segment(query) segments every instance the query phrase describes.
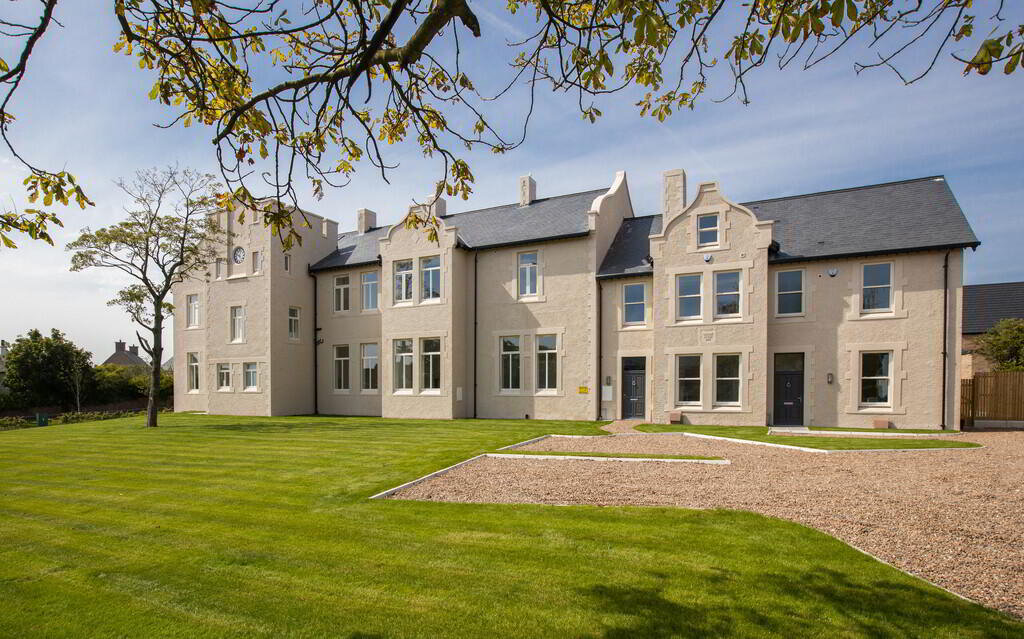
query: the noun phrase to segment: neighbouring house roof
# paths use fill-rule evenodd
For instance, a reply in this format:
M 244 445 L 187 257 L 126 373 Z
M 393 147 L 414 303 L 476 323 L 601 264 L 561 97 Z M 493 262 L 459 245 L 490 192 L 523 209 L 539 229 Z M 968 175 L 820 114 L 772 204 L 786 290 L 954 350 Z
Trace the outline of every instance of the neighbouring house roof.
M 163 364 L 161 369 L 168 371 L 173 371 L 174 363 L 174 357 L 172 356 L 166 360 Z
M 589 232 L 587 215 L 595 198 L 608 190 L 598 189 L 572 194 L 539 199 L 526 206 L 511 204 L 441 216 L 445 224 L 456 227 L 459 242 L 467 248 L 476 250 L 509 245 L 583 236 Z M 312 272 L 377 262 L 379 251 L 379 241 L 391 227 L 386 226 L 372 229 L 362 234 L 351 232 L 340 235 L 337 249 L 311 267 Z
M 137 354 L 138 346 L 133 346 L 126 350 L 126 343 L 118 340 L 115 344 L 115 351 L 102 364 L 110 364 L 124 366 L 149 366 L 148 362 Z
M 760 220 L 774 220 L 773 237 L 779 249 L 770 255 L 769 262 L 777 263 L 933 249 L 974 247 L 980 244 L 943 176 L 931 176 L 917 179 L 742 203 Z M 662 224 L 661 215 L 625 220 L 599 270 L 599 277 L 616 277 L 653 272 L 653 267 L 643 263 L 650 247 L 639 237 L 645 227 L 652 233 L 660 233 Z
M 1000 319 L 1017 318 L 1024 319 L 1024 281 L 992 284 L 971 285 L 963 286 L 962 334 L 978 334 L 988 332 Z

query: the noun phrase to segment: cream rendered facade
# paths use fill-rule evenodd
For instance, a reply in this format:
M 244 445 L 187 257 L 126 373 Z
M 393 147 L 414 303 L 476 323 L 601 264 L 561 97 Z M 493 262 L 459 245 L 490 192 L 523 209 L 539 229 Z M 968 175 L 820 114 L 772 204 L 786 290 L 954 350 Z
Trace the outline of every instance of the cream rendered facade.
M 606 274 L 603 268 L 627 224 L 645 222 L 635 217 L 625 173 L 618 173 L 609 189 L 566 201 L 578 227 L 539 237 L 494 235 L 493 223 L 526 226 L 540 203 L 557 208 L 558 198 L 537 201 L 532 178 L 520 179 L 520 205 L 445 216 L 443 201 L 435 202 L 441 222 L 437 243 L 401 224 L 380 229 L 372 212 L 360 211 L 357 231 L 338 238 L 336 223 L 318 218 L 290 254 L 291 270 L 284 270 L 285 254 L 258 223 L 239 227 L 222 260 L 235 270 L 180 285 L 175 291 L 175 409 L 270 415 L 315 413 L 413 418 L 467 418 L 612 419 L 629 415 L 653 422 L 680 421 L 697 424 L 765 425 L 798 415 L 784 400 L 799 404 L 799 424 L 864 427 L 882 420 L 901 427 L 957 427 L 963 248 L 971 243 L 845 256 L 798 258 L 780 253 L 778 221 L 728 200 L 716 183 L 702 183 L 689 204 L 682 170 L 664 173 L 661 222 L 636 240 L 642 259 L 636 268 Z M 256 274 L 233 262 L 235 246 L 262 253 L 266 264 Z M 879 300 L 877 273 L 887 273 L 884 308 L 866 308 L 862 294 Z M 245 339 L 232 335 L 232 307 L 245 310 Z M 199 296 L 200 325 L 187 327 L 190 296 Z M 243 370 L 254 363 L 260 374 L 255 389 Z M 230 385 L 219 383 L 230 368 Z

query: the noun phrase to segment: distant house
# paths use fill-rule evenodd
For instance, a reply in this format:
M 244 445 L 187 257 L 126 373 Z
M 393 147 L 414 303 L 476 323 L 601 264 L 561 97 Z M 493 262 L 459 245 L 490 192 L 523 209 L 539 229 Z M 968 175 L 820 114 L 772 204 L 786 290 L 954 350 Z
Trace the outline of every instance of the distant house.
M 147 366 L 150 364 L 139 355 L 138 346 L 134 345 L 126 348 L 126 343 L 123 341 L 115 341 L 115 351 L 102 364 L 110 364 L 122 366 Z
M 990 372 L 993 367 L 991 362 L 975 351 L 979 347 L 978 338 L 992 328 L 1002 319 L 1015 318 L 1024 319 L 1024 282 L 1008 282 L 994 284 L 968 285 L 963 287 L 963 302 L 961 368 L 961 377 L 965 379 L 972 378 L 975 373 Z
M 165 361 L 162 366 L 162 369 L 169 372 L 173 372 L 174 361 L 174 357 L 172 356 Z

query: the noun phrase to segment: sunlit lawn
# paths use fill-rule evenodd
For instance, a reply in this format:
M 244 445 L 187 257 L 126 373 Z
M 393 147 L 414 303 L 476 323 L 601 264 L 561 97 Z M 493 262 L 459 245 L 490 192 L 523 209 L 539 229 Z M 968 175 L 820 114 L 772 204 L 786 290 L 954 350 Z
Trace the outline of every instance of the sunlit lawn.
M 332 418 L 250 418 L 180 415 L 163 417 L 159 429 L 144 429 L 137 418 L 0 433 L 0 635 L 14 637 L 200 637 L 211 636 L 474 637 L 861 636 L 1020 637 L 1024 627 L 1000 614 L 966 602 L 878 562 L 821 533 L 797 525 L 747 513 L 656 508 L 563 507 L 453 504 L 365 499 L 370 495 L 484 451 L 547 433 L 599 434 L 593 423 L 523 421 L 408 421 Z

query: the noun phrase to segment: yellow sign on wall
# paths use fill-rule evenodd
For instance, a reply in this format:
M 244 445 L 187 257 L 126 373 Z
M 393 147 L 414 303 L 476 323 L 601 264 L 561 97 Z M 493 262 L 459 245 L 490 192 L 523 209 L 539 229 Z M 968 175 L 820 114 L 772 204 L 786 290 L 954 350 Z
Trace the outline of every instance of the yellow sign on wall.
M 578 389 L 578 393 L 581 394 L 588 394 L 589 392 L 589 387 L 585 386 L 580 386 Z

